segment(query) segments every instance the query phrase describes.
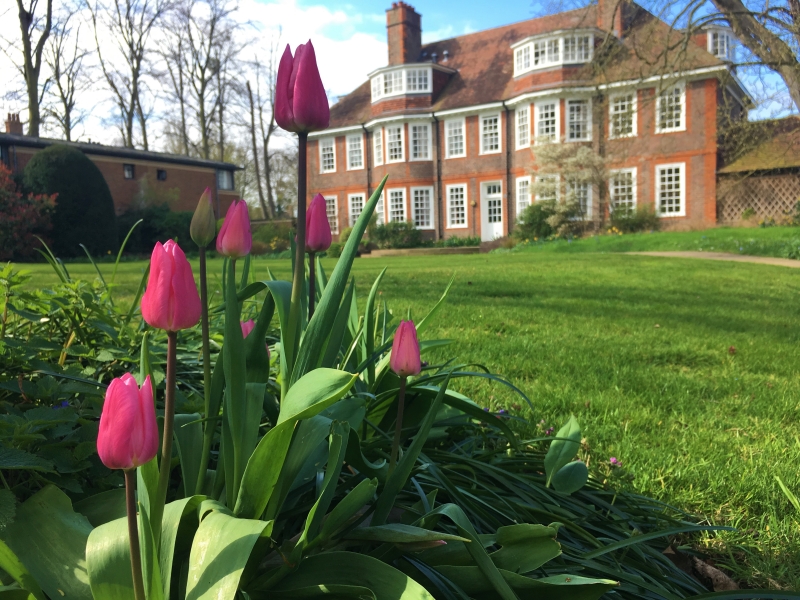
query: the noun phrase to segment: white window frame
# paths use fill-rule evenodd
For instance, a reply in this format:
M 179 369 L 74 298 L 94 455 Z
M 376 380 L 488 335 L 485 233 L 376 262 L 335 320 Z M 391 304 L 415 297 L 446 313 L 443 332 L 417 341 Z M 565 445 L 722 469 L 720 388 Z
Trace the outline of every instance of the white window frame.
M 391 188 L 386 190 L 387 206 L 386 223 L 395 222 L 405 222 L 408 220 L 407 215 L 407 197 L 406 188 Z M 402 219 L 392 219 L 392 194 L 395 192 L 400 192 L 402 196 Z
M 686 84 L 682 81 L 672 83 L 661 91 L 657 90 L 655 112 L 655 132 L 656 134 L 686 131 L 687 120 L 686 91 Z M 661 103 L 665 100 L 663 93 L 669 90 L 673 90 L 680 87 L 680 105 L 681 109 L 680 116 L 680 123 L 678 127 L 660 128 L 660 124 Z
M 567 116 L 565 139 L 568 142 L 583 142 L 592 140 L 592 102 L 591 98 L 569 98 L 565 100 Z M 571 138 L 570 135 L 571 115 L 570 106 L 570 102 L 574 103 L 578 102 L 585 103 L 586 108 L 585 137 L 577 138 Z
M 561 120 L 560 110 L 561 100 L 556 98 L 537 102 L 534 105 L 534 116 L 535 114 L 534 129 L 535 135 L 534 137 L 535 143 L 546 143 L 550 142 L 554 143 L 558 143 L 561 138 L 560 124 Z M 539 124 L 540 120 L 539 115 L 541 106 L 542 106 L 551 104 L 555 104 L 555 132 L 553 135 L 552 139 L 543 137 L 539 135 Z
M 560 195 L 561 179 L 559 174 L 546 173 L 535 176 L 535 183 L 543 182 L 545 179 L 550 180 L 551 179 L 555 181 L 555 196 L 551 198 L 552 197 L 543 198 L 538 192 L 534 196 L 534 200 L 537 202 L 555 200 L 557 203 L 560 199 Z
M 411 221 L 417 229 L 424 230 L 435 230 L 434 217 L 434 190 L 433 186 L 416 186 L 410 188 L 410 199 L 412 216 Z M 416 220 L 417 212 L 415 204 L 415 192 L 420 190 L 424 190 L 428 192 L 429 201 L 428 216 L 429 225 L 424 227 L 416 225 Z
M 517 218 L 524 209 L 531 205 L 532 201 L 531 194 L 532 191 L 531 186 L 531 176 L 516 177 L 515 189 L 516 191 L 515 196 L 516 212 Z M 520 183 L 527 183 L 527 197 L 528 195 L 527 203 L 523 206 L 521 205 L 520 192 Z
M 469 226 L 469 216 L 468 183 L 458 183 L 456 184 L 450 184 L 446 185 L 446 213 L 447 229 L 467 229 Z M 454 224 L 451 220 L 451 190 L 455 188 L 462 188 L 464 197 L 463 199 L 464 205 L 464 224 Z
M 373 162 L 374 166 L 380 166 L 384 164 L 384 159 L 383 128 L 376 128 L 373 132 Z
M 406 162 L 405 124 L 402 123 L 397 125 L 388 126 L 384 128 L 385 138 L 386 136 L 385 149 L 386 147 L 385 163 L 390 164 Z M 401 158 L 392 160 L 390 158 L 389 143 L 389 130 L 398 129 L 399 128 L 400 132 Z
M 338 195 L 329 195 L 324 197 L 326 202 L 326 215 L 328 218 L 329 223 L 331 227 L 331 233 L 336 236 L 339 232 L 338 209 Z M 328 212 L 328 204 L 331 200 L 333 201 L 334 211 L 333 218 L 333 222 L 331 222 L 331 216 Z
M 634 211 L 638 205 L 638 178 L 636 166 L 631 168 L 623 168 L 610 170 L 609 173 L 608 185 L 609 189 L 609 210 L 613 212 L 614 208 L 614 197 L 613 180 L 616 175 L 622 173 L 631 173 L 632 205 L 629 209 Z
M 380 73 L 371 78 L 371 99 L 373 103 L 381 99 L 406 94 L 430 94 L 432 89 L 432 67 L 417 66 L 394 69 Z M 419 87 L 420 73 L 424 73 L 425 87 Z M 410 80 L 414 77 L 414 89 L 411 89 Z M 387 89 L 387 84 L 391 83 L 391 89 Z
M 364 152 L 363 135 L 359 133 L 346 136 L 347 171 L 358 170 L 364 170 Z M 353 166 L 352 161 L 353 157 L 351 153 L 351 141 L 357 139 L 358 142 L 360 155 L 360 165 Z
M 373 214 L 377 215 L 377 225 L 382 225 L 386 223 L 386 217 L 385 219 L 386 211 L 385 195 L 385 191 L 386 190 L 382 191 L 378 201 L 376 205 L 375 213 Z
M 409 148 L 409 161 L 432 161 L 432 131 L 430 123 L 418 122 L 411 122 L 408 124 L 411 141 Z M 425 149 L 426 157 L 414 157 L 414 127 L 422 127 L 426 129 L 427 143 Z
M 593 61 L 594 41 L 594 35 L 589 32 L 576 32 L 572 31 L 559 36 L 544 37 L 532 40 L 514 48 L 513 53 L 514 78 L 520 76 L 531 71 L 547 68 L 558 65 L 569 64 L 581 64 Z M 567 60 L 565 53 L 567 40 L 575 40 L 575 52 L 574 57 Z M 588 45 L 585 53 L 580 52 L 581 46 L 578 40 L 588 38 Z
M 638 108 L 638 94 L 636 89 L 628 92 L 619 94 L 611 95 L 609 98 L 609 139 L 619 139 L 637 136 Z M 618 135 L 614 135 L 614 117 L 616 113 L 614 111 L 614 103 L 616 99 L 631 96 L 630 112 L 632 133 Z
M 593 187 L 590 181 L 579 181 L 574 178 L 568 178 L 566 181 L 566 191 L 568 192 L 572 191 L 569 188 L 579 185 L 585 185 L 587 190 L 586 203 L 586 210 L 583 216 L 585 218 L 591 218 L 592 214 L 593 194 Z M 578 204 L 580 206 L 579 201 Z
M 350 193 L 347 195 L 348 201 L 348 222 L 350 227 L 354 226 L 356 221 L 363 211 L 366 204 L 368 198 L 366 193 Z M 361 208 L 356 216 L 354 218 L 353 211 L 353 199 L 361 197 Z
M 383 94 L 383 74 L 378 74 L 372 78 L 371 83 L 371 99 L 373 103 L 378 100 L 382 98 Z
M 444 132 L 445 142 L 445 159 L 467 157 L 467 137 L 466 118 L 457 118 L 453 119 L 445 120 Z M 462 145 L 462 153 L 459 154 L 451 153 L 448 130 L 450 123 L 460 123 L 461 127 Z
M 319 139 L 319 153 L 320 173 L 323 174 L 336 172 L 336 144 L 335 137 L 328 137 Z M 323 147 L 327 145 L 329 142 L 332 148 L 333 164 L 333 169 L 325 169 L 323 159 Z
M 515 114 L 515 146 L 516 150 L 522 150 L 530 147 L 531 143 L 531 137 L 532 113 L 530 103 L 516 108 Z M 524 115 L 527 120 L 525 124 L 527 139 L 527 143 L 523 140 L 520 134 L 520 115 Z
M 430 93 L 431 87 L 431 78 L 432 72 L 431 68 L 426 68 L 410 68 L 404 70 L 405 88 L 406 93 Z M 420 73 L 424 73 L 425 85 L 424 87 L 420 87 Z M 415 80 L 414 83 L 414 89 L 412 89 L 410 84 L 411 82 L 412 73 Z
M 501 112 L 496 113 L 479 115 L 479 130 L 480 153 L 481 155 L 490 154 L 497 154 L 502 152 L 502 131 L 503 129 Z M 497 149 L 491 150 L 484 149 L 484 121 L 489 119 L 497 119 Z
M 686 217 L 686 162 L 677 163 L 659 164 L 655 165 L 655 204 L 656 214 L 661 218 Z M 661 208 L 661 170 L 671 168 L 680 168 L 679 194 L 680 204 L 680 211 L 669 213 L 662 213 Z
M 711 28 L 707 30 L 707 49 L 709 53 L 723 61 L 735 61 L 735 49 L 734 47 L 735 39 L 730 30 L 719 28 Z M 716 35 L 718 40 L 723 42 L 724 52 L 719 53 L 719 42 L 715 49 L 714 39 Z

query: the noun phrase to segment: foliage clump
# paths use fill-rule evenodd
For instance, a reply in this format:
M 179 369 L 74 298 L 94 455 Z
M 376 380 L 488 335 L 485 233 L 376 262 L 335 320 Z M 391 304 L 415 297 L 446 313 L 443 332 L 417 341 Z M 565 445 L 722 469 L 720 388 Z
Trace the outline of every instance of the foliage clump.
M 19 260 L 29 260 L 37 257 L 36 248 L 40 245 L 36 237 L 46 238 L 52 228 L 52 216 L 55 209 L 56 195 L 35 194 L 24 194 L 19 191 L 12 178 L 10 171 L 0 162 L 0 261 Z
M 411 222 L 392 222 L 376 226 L 369 240 L 376 244 L 379 249 L 390 249 L 413 248 L 418 247 L 422 245 L 422 235 L 420 230 L 416 229 Z
M 612 211 L 610 216 L 609 223 L 610 227 L 622 233 L 634 233 L 646 231 L 656 231 L 660 229 L 661 225 L 661 220 L 651 205 L 639 206 L 634 209 L 623 209 L 619 208 Z
M 133 254 L 150 254 L 156 242 L 165 242 L 170 239 L 175 240 L 186 253 L 196 251 L 196 245 L 192 242 L 189 230 L 193 213 L 189 211 L 171 211 L 168 204 L 160 204 L 127 211 L 118 217 L 119 244 L 121 245 L 133 225 L 142 219 L 142 222 L 132 231 L 125 250 Z

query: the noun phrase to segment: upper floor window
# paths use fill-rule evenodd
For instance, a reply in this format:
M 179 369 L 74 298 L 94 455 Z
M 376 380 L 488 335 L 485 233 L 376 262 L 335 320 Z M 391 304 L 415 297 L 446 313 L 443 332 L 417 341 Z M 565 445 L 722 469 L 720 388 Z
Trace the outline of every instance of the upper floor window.
M 530 143 L 530 105 L 526 105 L 516 109 L 516 150 L 529 147 Z
M 411 140 L 410 148 L 411 152 L 411 160 L 430 160 L 431 151 L 430 150 L 430 142 L 431 138 L 430 131 L 430 124 L 425 123 L 421 124 L 413 124 L 409 125 Z
M 387 163 L 404 162 L 404 157 L 403 141 L 404 135 L 404 125 L 397 125 L 399 126 L 385 127 L 387 142 Z
M 725 30 L 709 30 L 707 34 L 707 48 L 710 53 L 722 60 L 731 61 L 735 60 L 734 48 L 733 44 L 734 40 L 733 36 Z
M 217 186 L 219 190 L 234 190 L 234 179 L 233 172 L 228 170 L 217 170 Z
M 500 141 L 500 115 L 498 115 L 484 116 L 480 117 L 481 129 L 481 143 L 480 153 L 483 154 L 501 152 Z
M 466 142 L 465 119 L 455 119 L 446 121 L 445 127 L 446 131 L 446 158 L 462 157 L 466 156 Z
M 558 112 L 559 102 L 555 100 L 536 104 L 536 132 L 537 142 L 558 141 Z
M 431 93 L 431 67 L 400 68 L 373 75 L 371 82 L 372 101 L 374 102 L 382 98 L 407 93 Z
M 373 133 L 373 148 L 374 164 L 378 166 L 383 164 L 383 137 L 381 128 L 377 128 Z
M 609 134 L 611 138 L 616 138 L 627 137 L 636 135 L 636 92 L 614 96 L 610 97 L 609 108 L 610 129 Z
M 590 104 L 588 99 L 582 99 L 578 100 L 567 100 L 567 115 L 568 141 L 587 141 L 591 139 L 591 129 Z
M 683 131 L 686 129 L 685 116 L 685 86 L 681 83 L 677 84 L 673 84 L 660 92 L 657 98 L 656 109 L 656 133 L 675 131 Z
M 359 169 L 363 168 L 364 164 L 363 157 L 363 150 L 362 145 L 363 141 L 361 133 L 355 135 L 347 136 L 347 152 L 348 170 Z
M 135 173 L 135 168 L 133 164 L 123 164 L 123 173 L 124 179 L 134 179 Z
M 563 64 L 569 64 L 590 62 L 593 58 L 594 38 L 593 34 L 577 34 L 573 33 L 564 36 L 536 39 L 523 43 L 514 49 L 514 76 L 520 75 L 531 70 Z
M 335 138 L 327 138 L 319 140 L 320 154 L 320 169 L 321 173 L 330 173 L 336 171 L 335 150 Z
M 160 181 L 166 181 L 167 179 L 167 171 L 163 169 L 157 169 L 157 180 Z

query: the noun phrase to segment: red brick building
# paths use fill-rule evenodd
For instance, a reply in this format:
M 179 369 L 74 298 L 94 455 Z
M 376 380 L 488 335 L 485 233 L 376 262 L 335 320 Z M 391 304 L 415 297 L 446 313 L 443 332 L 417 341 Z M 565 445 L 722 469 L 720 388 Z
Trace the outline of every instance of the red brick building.
M 21 172 L 36 152 L 55 144 L 69 145 L 83 152 L 100 170 L 109 186 L 117 214 L 123 213 L 133 206 L 145 185 L 153 197 L 167 198 L 172 211 L 194 211 L 202 192 L 209 186 L 214 192 L 215 209 L 218 216 L 223 216 L 231 202 L 238 197 L 235 191 L 234 174 L 239 168 L 233 164 L 184 156 L 90 143 L 78 143 L 23 135 L 22 126 L 18 115 L 9 114 L 6 123 L 6 133 L 0 133 L 0 160 L 15 173 Z
M 711 28 L 689 38 L 633 3 L 602 0 L 588 7 L 422 45 L 420 16 L 410 5 L 397 1 L 387 11 L 388 65 L 369 74 L 369 80 L 332 106 L 330 129 L 312 134 L 308 144 L 309 192 L 325 195 L 334 232 L 351 225 L 381 178 L 390 175 L 378 211 L 380 221 L 411 221 L 430 238 L 472 235 L 489 241 L 509 234 L 520 211 L 543 196 L 571 197 L 579 204 L 586 219 L 598 224 L 614 207 L 652 206 L 667 228 L 703 227 L 716 223 L 716 177 L 718 154 L 718 114 L 744 118 L 749 98 L 731 70 L 733 39 L 726 28 Z M 604 162 L 603 181 L 584 181 L 562 172 L 542 172 L 537 165 L 537 151 L 554 143 L 588 147 Z

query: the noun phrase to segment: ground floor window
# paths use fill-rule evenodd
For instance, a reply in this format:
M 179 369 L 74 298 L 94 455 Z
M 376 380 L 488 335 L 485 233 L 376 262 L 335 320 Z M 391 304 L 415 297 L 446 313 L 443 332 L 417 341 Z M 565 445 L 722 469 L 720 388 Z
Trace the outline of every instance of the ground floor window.
M 420 229 L 429 229 L 433 228 L 433 187 L 421 187 L 419 188 L 412 188 L 412 205 L 414 226 Z
M 338 234 L 338 223 L 337 196 L 325 196 L 326 206 L 326 211 L 332 234 Z
M 685 216 L 685 163 L 675 163 L 677 164 L 661 165 L 656 166 L 656 189 L 657 211 L 660 216 Z
M 365 194 L 351 194 L 348 196 L 349 212 L 349 221 L 350 227 L 354 225 L 364 208 Z
M 467 216 L 466 205 L 467 199 L 466 184 L 459 184 L 457 185 L 451 185 L 447 186 L 447 224 L 448 228 L 467 228 Z
M 610 206 L 612 211 L 620 209 L 627 210 L 631 210 L 636 208 L 636 169 L 623 169 L 612 172 L 609 182 Z
M 530 191 L 531 177 L 521 177 L 516 179 L 517 185 L 517 214 L 518 216 L 530 205 L 531 201 Z
M 389 222 L 402 222 L 406 221 L 405 198 L 405 189 L 394 189 L 389 191 Z
M 576 203 L 578 206 L 582 216 L 587 217 L 591 217 L 591 186 L 588 182 L 575 180 L 567 180 L 567 193 L 571 201 Z

